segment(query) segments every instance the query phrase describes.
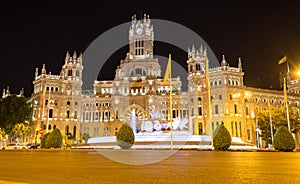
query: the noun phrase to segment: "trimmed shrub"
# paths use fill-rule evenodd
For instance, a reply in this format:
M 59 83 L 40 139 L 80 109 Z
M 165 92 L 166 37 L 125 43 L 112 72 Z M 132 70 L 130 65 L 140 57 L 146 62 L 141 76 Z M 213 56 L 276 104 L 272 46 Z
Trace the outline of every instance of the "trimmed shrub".
M 51 134 L 47 137 L 46 142 L 46 147 L 49 148 L 60 148 L 62 147 L 63 137 L 60 130 L 57 128 L 53 130 Z
M 217 150 L 220 150 L 227 151 L 231 144 L 231 137 L 229 132 L 223 124 L 221 124 L 214 132 L 213 141 L 213 145 L 216 151 Z
M 41 140 L 41 148 L 47 148 L 46 145 L 46 141 L 47 137 L 51 134 L 49 133 L 45 133 L 47 134 L 44 134 Z
M 274 148 L 278 151 L 290 152 L 294 150 L 296 145 L 295 146 L 295 141 L 291 133 L 288 129 L 289 128 L 284 127 L 280 127 L 276 132 L 274 136 L 274 140 L 273 144 Z
M 118 129 L 117 135 L 116 137 L 118 146 L 119 146 L 123 149 L 130 149 L 134 143 L 135 137 L 132 129 L 129 125 L 125 123 L 126 124 L 123 124 L 119 130 Z

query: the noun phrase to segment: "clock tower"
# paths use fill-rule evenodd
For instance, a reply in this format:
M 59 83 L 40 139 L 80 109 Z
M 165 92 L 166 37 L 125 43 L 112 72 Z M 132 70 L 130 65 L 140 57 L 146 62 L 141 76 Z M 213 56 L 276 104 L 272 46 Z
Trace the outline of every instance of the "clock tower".
M 136 19 L 136 15 L 135 14 L 132 18 L 132 23 L 130 27 L 129 34 L 129 46 L 130 44 L 129 52 L 133 59 L 140 59 L 153 58 L 153 37 L 154 39 L 153 30 L 153 25 L 152 25 L 150 20 L 149 15 L 144 14 L 144 15 L 143 19 L 139 20 Z

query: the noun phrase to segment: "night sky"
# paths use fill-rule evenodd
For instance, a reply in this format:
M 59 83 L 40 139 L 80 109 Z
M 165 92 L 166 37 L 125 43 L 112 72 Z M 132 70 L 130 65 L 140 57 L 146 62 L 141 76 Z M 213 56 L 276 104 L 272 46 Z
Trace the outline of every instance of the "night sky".
M 198 33 L 212 49 L 220 62 L 223 54 L 226 55 L 227 60 L 231 66 L 237 66 L 237 58 L 242 56 L 245 86 L 279 89 L 279 71 L 286 72 L 286 65 L 278 65 L 277 62 L 286 54 L 292 71 L 300 67 L 300 4 L 296 2 L 282 1 L 256 1 L 250 0 L 240 1 L 227 0 L 221 1 L 215 0 L 181 1 L 180 4 L 174 1 L 153 1 L 56 1 L 14 1 L 0 5 L 1 34 L 0 39 L 1 64 L 0 71 L 0 90 L 9 85 L 12 93 L 17 93 L 24 86 L 26 96 L 30 96 L 32 92 L 32 83 L 36 66 L 40 69 L 45 62 L 47 70 L 58 75 L 64 62 L 66 50 L 72 51 L 83 52 L 93 40 L 107 30 L 122 23 L 131 21 L 131 15 L 136 14 L 138 18 L 145 13 L 154 19 L 163 19 L 179 23 Z M 115 66 L 126 56 L 127 46 L 114 54 L 110 59 L 112 64 L 105 66 L 105 70 L 100 71 L 99 78 L 106 79 L 113 79 L 115 72 Z M 167 56 L 168 52 L 162 44 L 156 43 L 155 54 Z M 179 51 L 173 55 L 176 60 L 186 62 L 187 54 Z

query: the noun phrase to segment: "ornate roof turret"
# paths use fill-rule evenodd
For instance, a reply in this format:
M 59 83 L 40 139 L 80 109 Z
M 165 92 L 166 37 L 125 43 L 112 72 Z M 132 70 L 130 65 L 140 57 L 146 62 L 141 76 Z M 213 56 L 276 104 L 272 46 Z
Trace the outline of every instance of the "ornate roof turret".
M 227 62 L 225 58 L 225 55 L 222 55 L 222 58 L 221 67 L 226 67 L 227 66 Z
M 35 75 L 35 79 L 37 79 L 38 75 L 38 68 L 36 68 Z
M 81 66 L 82 64 L 82 58 L 83 56 L 82 51 L 77 59 L 77 64 L 78 62 Z
M 206 47 L 205 47 L 203 51 L 203 48 L 202 43 L 199 49 L 200 50 L 195 49 L 194 45 L 192 45 L 192 49 L 191 50 L 188 46 L 188 58 L 203 58 L 207 56 Z
M 46 75 L 45 63 L 44 65 L 43 63 L 42 71 L 42 75 Z
M 77 56 L 76 51 L 74 51 L 73 56 L 73 61 L 76 61 Z
M 238 67 L 241 72 L 242 70 L 242 64 L 241 57 L 239 57 L 238 60 Z
M 69 60 L 70 56 L 69 51 L 67 51 L 65 59 L 65 64 L 67 64 Z

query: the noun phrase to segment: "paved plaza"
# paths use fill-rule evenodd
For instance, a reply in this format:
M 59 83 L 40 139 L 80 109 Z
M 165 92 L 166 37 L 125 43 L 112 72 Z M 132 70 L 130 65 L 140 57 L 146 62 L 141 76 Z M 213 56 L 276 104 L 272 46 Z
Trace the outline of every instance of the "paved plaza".
M 133 184 L 148 183 L 210 183 L 300 183 L 300 152 L 287 153 L 283 152 L 242 152 L 192 151 L 186 151 L 180 150 L 173 153 L 165 150 L 146 150 L 124 151 L 125 155 L 133 154 L 134 159 L 144 159 L 153 160 L 153 163 L 135 165 L 122 163 L 109 159 L 102 155 L 124 154 L 111 150 L 99 152 L 92 150 L 28 150 L 6 151 L 0 151 L 0 183 L 6 183 L 10 184 L 15 183 L 87 183 L 129 183 Z M 160 155 L 167 156 L 161 160 Z

